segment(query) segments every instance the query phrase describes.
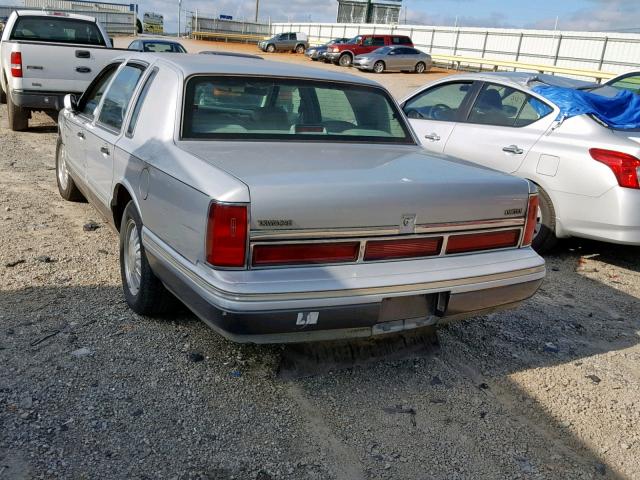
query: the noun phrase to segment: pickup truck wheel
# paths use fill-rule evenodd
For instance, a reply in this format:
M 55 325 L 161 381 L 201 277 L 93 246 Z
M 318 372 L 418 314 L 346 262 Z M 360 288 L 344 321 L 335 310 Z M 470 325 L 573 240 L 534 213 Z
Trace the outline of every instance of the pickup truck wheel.
M 298 54 L 303 54 L 305 50 L 305 49 L 304 45 L 300 44 L 296 46 L 295 51 Z
M 86 201 L 84 197 L 76 185 L 68 170 L 66 161 L 67 155 L 66 147 L 59 136 L 58 138 L 56 148 L 56 177 L 58 189 L 61 197 L 68 201 L 79 202 Z
M 8 116 L 9 128 L 13 131 L 22 131 L 28 129 L 28 124 L 29 112 L 22 108 L 15 105 L 12 100 L 10 92 L 7 95 L 7 104 Z
M 120 265 L 124 296 L 129 307 L 138 314 L 149 316 L 167 311 L 174 298 L 166 289 L 162 283 L 155 275 L 151 269 L 147 259 L 141 236 L 142 222 L 134 202 L 130 201 L 125 208 L 121 222 L 120 235 Z
M 350 54 L 346 53 L 342 55 L 339 58 L 338 62 L 340 66 L 346 67 L 350 67 L 352 64 L 352 58 Z
M 538 186 L 539 196 L 539 204 L 538 213 L 536 218 L 537 222 L 532 243 L 532 248 L 541 254 L 550 251 L 557 243 L 557 237 L 555 236 L 556 220 L 555 210 L 548 194 L 542 188 Z
M 273 53 L 277 50 L 276 49 L 275 45 L 271 44 L 269 44 L 266 49 L 268 53 Z

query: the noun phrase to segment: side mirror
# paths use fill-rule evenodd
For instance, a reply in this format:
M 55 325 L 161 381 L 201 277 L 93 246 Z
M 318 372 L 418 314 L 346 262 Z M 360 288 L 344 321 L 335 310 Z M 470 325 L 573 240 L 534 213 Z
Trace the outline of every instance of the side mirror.
M 63 105 L 64 103 L 64 108 L 68 110 L 74 114 L 77 110 L 77 100 L 74 94 L 67 94 L 64 98 Z

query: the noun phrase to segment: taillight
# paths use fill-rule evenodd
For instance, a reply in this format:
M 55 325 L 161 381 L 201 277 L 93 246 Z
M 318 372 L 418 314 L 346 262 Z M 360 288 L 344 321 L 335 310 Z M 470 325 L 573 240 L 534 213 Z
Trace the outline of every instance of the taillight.
M 247 224 L 248 214 L 246 205 L 232 205 L 220 203 L 212 203 L 209 210 L 206 244 L 206 256 L 208 264 L 221 267 L 244 267 L 245 265 L 248 228 Z
M 11 75 L 16 78 L 22 78 L 22 61 L 21 52 L 11 52 L 10 58 L 11 68 Z
M 520 235 L 520 230 L 508 230 L 502 231 L 453 235 L 449 237 L 446 250 L 447 254 L 461 253 L 502 248 L 513 247 L 517 246 Z
M 359 242 L 334 242 L 332 243 L 317 243 L 283 244 L 257 245 L 253 247 L 253 252 L 252 265 L 257 266 L 297 265 L 306 264 L 319 264 L 353 262 L 357 260 L 359 249 Z
M 626 153 L 603 149 L 595 148 L 588 150 L 593 159 L 605 164 L 613 171 L 618 183 L 621 187 L 639 189 L 640 187 L 640 159 Z
M 424 257 L 436 255 L 440 253 L 443 237 L 436 237 L 434 238 L 423 238 L 411 239 L 368 241 L 364 256 L 365 261 L 387 260 L 396 259 Z
M 531 245 L 534 235 L 537 222 L 537 215 L 539 203 L 539 199 L 538 195 L 530 195 L 529 198 L 524 231 L 522 242 L 520 246 L 525 247 Z

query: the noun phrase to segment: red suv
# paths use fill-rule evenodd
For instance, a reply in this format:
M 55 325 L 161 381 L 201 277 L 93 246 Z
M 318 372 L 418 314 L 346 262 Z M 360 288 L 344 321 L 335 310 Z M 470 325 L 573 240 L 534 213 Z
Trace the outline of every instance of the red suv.
M 401 35 L 359 35 L 346 44 L 337 44 L 329 47 L 326 54 L 326 58 L 333 62 L 334 64 L 344 66 L 351 66 L 355 56 L 368 53 L 385 46 L 393 46 L 400 45 L 414 47 L 410 37 Z

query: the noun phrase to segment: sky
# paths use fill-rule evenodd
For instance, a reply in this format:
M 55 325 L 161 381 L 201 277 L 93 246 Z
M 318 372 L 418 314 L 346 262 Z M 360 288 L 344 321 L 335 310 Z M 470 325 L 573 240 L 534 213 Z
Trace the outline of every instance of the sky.
M 640 0 L 537 0 L 531 1 L 479 0 L 403 0 L 402 24 L 406 13 L 407 23 L 427 25 L 440 25 L 453 26 L 457 22 L 458 26 L 553 29 L 558 18 L 558 30 L 617 31 L 640 32 Z M 317 22 L 334 22 L 337 14 L 337 0 L 260 0 L 260 20 L 305 22 L 310 20 Z M 215 16 L 222 14 L 231 15 L 236 19 L 254 19 L 256 0 L 182 0 L 183 9 Z M 178 0 L 138 0 L 140 16 L 147 11 L 165 14 L 165 31 L 176 31 Z

